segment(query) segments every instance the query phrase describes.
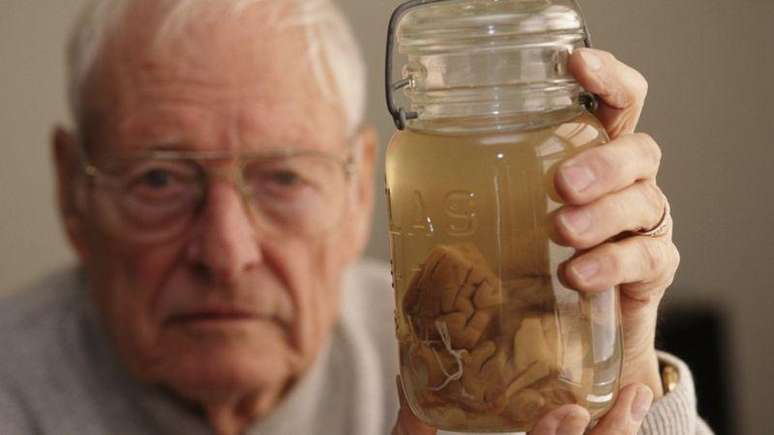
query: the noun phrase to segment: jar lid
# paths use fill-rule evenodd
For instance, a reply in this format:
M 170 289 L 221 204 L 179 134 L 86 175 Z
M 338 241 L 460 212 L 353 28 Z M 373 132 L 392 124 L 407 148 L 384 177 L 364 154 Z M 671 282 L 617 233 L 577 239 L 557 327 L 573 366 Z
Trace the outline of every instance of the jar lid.
M 398 44 L 401 51 L 407 53 L 417 50 L 447 49 L 456 42 L 468 46 L 472 43 L 481 44 L 485 39 L 495 43 L 501 40 L 512 40 L 516 37 L 524 43 L 536 43 L 543 37 L 547 39 L 555 39 L 558 34 L 585 39 L 587 36 L 581 12 L 577 2 L 573 0 L 449 0 L 425 3 L 417 6 L 406 12 L 397 29 Z
M 447 120 L 499 119 L 497 128 L 524 124 L 535 125 L 541 121 L 534 114 L 576 111 L 595 100 L 578 83 L 568 69 L 568 57 L 576 47 L 590 46 L 590 38 L 577 0 L 411 0 L 398 7 L 391 18 L 388 33 L 386 72 L 386 90 L 388 107 L 399 129 L 409 126 L 419 128 L 428 122 Z M 393 44 L 407 58 L 402 70 L 402 81 L 392 82 Z M 409 111 L 396 104 L 393 92 L 401 89 L 410 102 Z M 526 115 L 530 121 L 521 121 Z

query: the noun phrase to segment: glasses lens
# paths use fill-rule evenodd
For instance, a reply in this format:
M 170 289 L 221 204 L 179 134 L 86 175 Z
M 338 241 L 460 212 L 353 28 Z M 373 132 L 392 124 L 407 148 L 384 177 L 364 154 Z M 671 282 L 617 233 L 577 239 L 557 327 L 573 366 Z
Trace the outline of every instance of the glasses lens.
M 109 228 L 125 237 L 135 240 L 152 240 L 167 236 L 179 229 L 189 222 L 197 207 L 202 194 L 201 182 L 202 178 L 201 170 L 195 163 L 187 161 L 179 161 L 149 160 L 128 161 L 115 164 L 106 170 L 106 177 L 97 179 L 104 192 L 98 198 L 100 214 L 105 217 Z
M 257 159 L 248 161 L 245 165 L 242 176 L 247 196 L 256 218 L 284 232 L 298 232 L 307 235 L 323 232 L 336 224 L 343 211 L 343 206 L 346 199 L 346 177 L 340 162 L 333 157 L 322 155 L 297 155 L 297 156 L 272 159 Z

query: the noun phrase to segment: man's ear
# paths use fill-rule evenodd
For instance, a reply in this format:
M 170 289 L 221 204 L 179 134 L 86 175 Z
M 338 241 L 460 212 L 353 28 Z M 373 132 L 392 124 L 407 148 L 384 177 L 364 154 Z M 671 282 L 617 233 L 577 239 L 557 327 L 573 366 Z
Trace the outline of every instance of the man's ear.
M 352 226 L 353 246 L 355 250 L 353 254 L 353 260 L 361 255 L 370 237 L 374 202 L 374 174 L 376 161 L 378 153 L 378 135 L 374 127 L 364 127 L 358 135 L 359 157 L 356 161 L 357 167 L 356 183 L 354 195 L 353 218 Z
M 82 201 L 77 200 L 80 192 L 84 187 L 81 173 L 77 139 L 75 135 L 62 127 L 55 127 L 52 136 L 52 156 L 55 164 L 56 176 L 56 192 L 59 211 L 63 226 L 69 241 L 83 263 L 88 256 L 86 226 Z

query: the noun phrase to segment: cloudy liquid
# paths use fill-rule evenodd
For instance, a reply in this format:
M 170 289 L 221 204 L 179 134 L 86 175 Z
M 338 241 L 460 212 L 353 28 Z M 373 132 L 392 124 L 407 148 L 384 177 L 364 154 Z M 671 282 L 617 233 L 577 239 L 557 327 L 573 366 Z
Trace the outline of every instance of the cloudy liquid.
M 396 330 L 401 354 L 401 375 L 409 404 L 420 419 L 437 428 L 456 431 L 528 431 L 542 414 L 565 403 L 579 403 L 597 416 L 606 411 L 614 398 L 620 373 L 621 343 L 617 293 L 612 289 L 590 299 L 562 286 L 556 276 L 557 267 L 576 253 L 550 241 L 549 214 L 561 207 L 552 186 L 556 164 L 587 148 L 604 143 L 608 139 L 598 121 L 588 113 L 547 129 L 460 135 L 431 134 L 408 130 L 396 133 L 387 152 L 386 177 L 393 279 L 396 296 Z

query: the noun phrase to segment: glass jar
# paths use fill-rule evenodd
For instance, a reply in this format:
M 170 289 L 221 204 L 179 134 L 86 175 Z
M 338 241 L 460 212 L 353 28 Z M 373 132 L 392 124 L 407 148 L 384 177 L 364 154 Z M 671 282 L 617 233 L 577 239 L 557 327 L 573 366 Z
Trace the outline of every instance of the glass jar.
M 553 186 L 556 165 L 581 151 L 608 141 L 604 128 L 589 110 L 592 99 L 567 71 L 568 55 L 589 40 L 578 5 L 572 0 L 439 0 L 410 2 L 397 9 L 390 26 L 387 69 L 388 103 L 400 130 L 391 138 L 386 157 L 386 178 L 393 280 L 396 294 L 396 328 L 400 351 L 400 372 L 407 401 L 415 415 L 427 424 L 446 431 L 511 432 L 530 430 L 541 416 L 558 406 L 573 403 L 585 406 L 596 420 L 610 407 L 616 395 L 621 368 L 622 340 L 617 288 L 588 296 L 564 286 L 557 270 L 577 252 L 554 242 L 551 215 L 562 206 Z M 391 83 L 393 40 L 406 59 L 402 81 Z M 393 92 L 402 87 L 410 103 L 410 112 L 396 107 Z

